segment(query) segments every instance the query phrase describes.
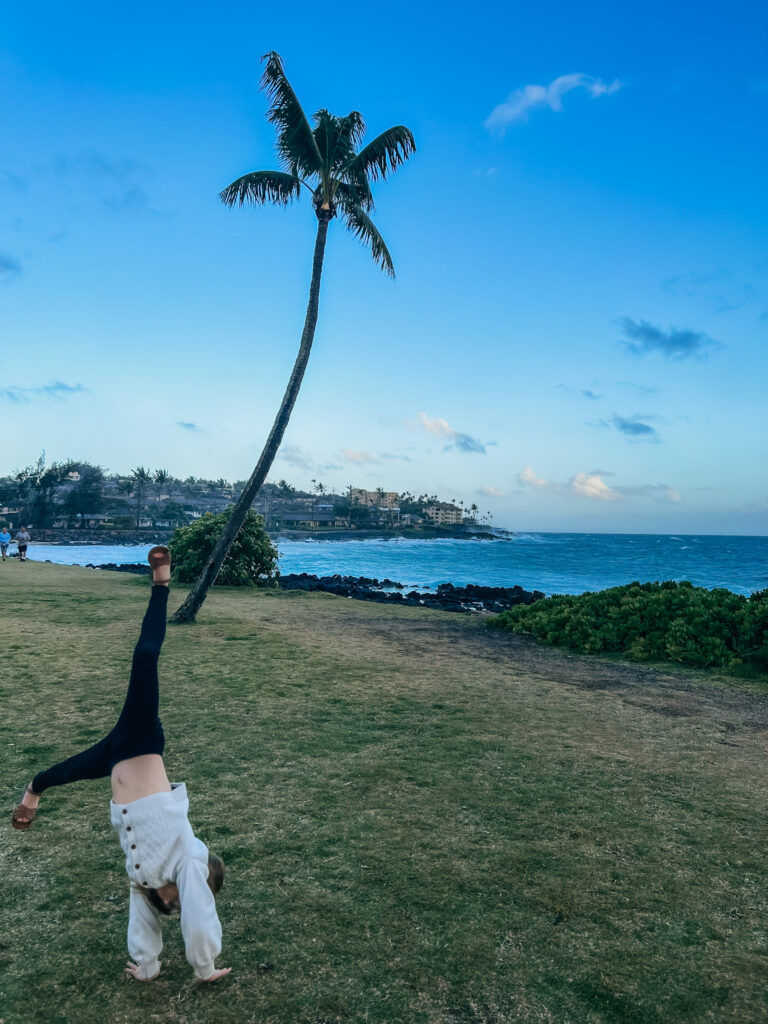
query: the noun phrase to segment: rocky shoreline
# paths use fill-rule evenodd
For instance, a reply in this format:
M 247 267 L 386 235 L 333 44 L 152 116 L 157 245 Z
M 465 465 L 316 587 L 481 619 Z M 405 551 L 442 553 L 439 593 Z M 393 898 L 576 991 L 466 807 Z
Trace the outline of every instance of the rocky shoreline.
M 335 575 L 327 577 L 320 577 L 303 573 L 285 575 L 280 578 L 280 587 L 285 590 L 323 591 L 351 598 L 410 606 L 420 606 L 449 611 L 466 612 L 490 611 L 497 613 L 519 604 L 530 604 L 545 597 L 544 593 L 538 590 L 528 591 L 519 586 L 509 587 L 496 587 L 473 585 L 458 587 L 448 583 L 439 585 L 435 591 L 422 592 L 415 590 L 405 591 L 403 584 L 387 579 L 380 581 L 374 578 Z
M 389 579 L 379 580 L 374 578 L 336 575 L 321 577 L 306 573 L 281 575 L 279 585 L 284 590 L 320 591 L 355 599 L 407 606 L 418 606 L 446 611 L 465 612 L 489 612 L 498 613 L 519 604 L 530 604 L 545 597 L 544 593 L 538 590 L 528 591 L 519 586 L 509 587 L 496 587 L 473 585 L 458 587 L 448 583 L 439 585 L 436 591 L 421 592 L 416 590 L 407 591 L 403 584 Z M 87 568 L 146 575 L 150 572 L 148 564 L 138 563 L 120 564 L 109 563 L 102 565 L 86 565 Z
M 387 530 L 334 528 L 317 530 L 271 529 L 267 532 L 273 541 L 286 540 L 298 541 L 309 540 L 335 541 L 412 539 L 417 540 L 449 539 L 490 541 L 508 539 L 515 534 L 499 529 L 493 530 L 480 528 L 421 527 Z M 40 543 L 62 545 L 123 545 L 128 546 L 159 543 L 167 544 L 175 530 L 162 528 L 125 530 L 98 529 L 35 529 L 32 540 Z

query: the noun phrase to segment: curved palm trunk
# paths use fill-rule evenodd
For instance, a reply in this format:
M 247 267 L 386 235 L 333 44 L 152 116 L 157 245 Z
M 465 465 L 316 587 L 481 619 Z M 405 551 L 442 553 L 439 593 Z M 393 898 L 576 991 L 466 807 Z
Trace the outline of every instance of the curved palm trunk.
M 187 598 L 170 621 L 176 623 L 194 622 L 197 614 L 217 576 L 226 557 L 273 463 L 285 432 L 305 373 L 314 337 L 318 316 L 319 293 L 328 227 L 332 214 L 330 210 L 319 210 L 309 298 L 300 346 L 288 385 L 270 433 L 257 464 L 235 506 L 210 558 Z

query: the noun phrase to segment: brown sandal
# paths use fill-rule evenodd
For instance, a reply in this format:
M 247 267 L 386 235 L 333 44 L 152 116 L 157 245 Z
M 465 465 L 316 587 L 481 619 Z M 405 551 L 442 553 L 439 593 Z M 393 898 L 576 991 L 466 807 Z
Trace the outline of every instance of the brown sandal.
M 14 810 L 12 818 L 12 827 L 18 830 L 26 830 L 30 827 L 36 816 L 38 809 L 29 807 L 20 802 Z M 34 793 L 31 784 L 26 786 L 22 794 L 22 801 L 25 793 Z
M 153 583 L 166 583 L 170 581 L 171 574 L 170 570 L 171 560 L 171 554 L 169 548 L 165 546 L 159 545 L 154 547 L 148 552 L 147 559 L 152 571 Z M 168 566 L 168 572 L 156 577 L 157 570 Z

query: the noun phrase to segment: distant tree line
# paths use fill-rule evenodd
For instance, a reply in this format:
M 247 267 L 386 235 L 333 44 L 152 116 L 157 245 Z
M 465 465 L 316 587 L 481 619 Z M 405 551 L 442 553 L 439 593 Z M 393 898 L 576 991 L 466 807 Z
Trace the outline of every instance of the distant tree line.
M 149 510 L 161 511 L 167 516 L 180 521 L 184 518 L 182 503 L 206 495 L 232 500 L 242 487 L 242 482 L 230 483 L 222 478 L 212 480 L 191 476 L 184 479 L 175 477 L 166 469 L 151 470 L 140 465 L 126 474 L 110 474 L 102 467 L 83 460 L 68 459 L 47 464 L 44 451 L 35 463 L 0 479 L 0 506 L 18 511 L 19 520 L 33 524 L 39 528 L 47 528 L 60 519 L 74 519 L 107 513 L 133 522 L 118 524 L 138 526 L 142 515 Z
M 44 451 L 35 463 L 0 479 L 0 506 L 18 511 L 16 519 L 42 529 L 61 521 L 73 525 L 92 516 L 107 514 L 117 528 L 138 528 L 144 516 L 161 517 L 175 527 L 188 522 L 188 510 L 221 512 L 238 499 L 247 481 L 242 480 L 231 482 L 222 477 L 215 479 L 194 476 L 176 477 L 168 469 L 137 466 L 127 474 L 111 474 L 103 467 L 84 460 L 69 459 L 47 463 Z M 312 480 L 312 490 L 302 490 L 282 479 L 276 483 L 265 483 L 260 490 L 256 505 L 267 520 L 286 507 L 308 507 L 314 512 L 320 503 L 332 505 L 336 518 L 346 519 L 353 528 L 377 527 L 384 524 L 379 507 L 364 504 L 354 498 L 352 485 L 347 486 L 344 494 L 338 494 L 319 480 Z M 406 490 L 398 496 L 400 513 L 423 516 L 425 508 L 438 500 L 437 495 L 424 493 L 417 496 Z M 465 510 L 470 518 L 476 513 L 477 505 Z M 378 491 L 383 500 L 385 490 L 379 486 Z

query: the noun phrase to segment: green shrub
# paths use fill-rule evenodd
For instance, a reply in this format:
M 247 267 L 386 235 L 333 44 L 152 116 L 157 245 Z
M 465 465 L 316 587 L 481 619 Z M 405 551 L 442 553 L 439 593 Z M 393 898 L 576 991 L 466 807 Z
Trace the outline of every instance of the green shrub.
M 250 509 L 236 539 L 232 545 L 216 580 L 216 584 L 232 586 L 249 586 L 274 582 L 278 577 L 278 553 L 265 530 L 263 518 Z M 169 543 L 172 554 L 174 578 L 183 583 L 192 583 L 199 577 L 229 517 L 229 511 L 215 515 L 208 513 L 190 524 L 175 530 Z
M 489 620 L 489 626 L 530 633 L 545 642 L 589 653 L 618 653 L 637 661 L 666 661 L 699 668 L 717 668 L 728 674 L 768 673 L 768 590 L 756 592 L 748 598 L 724 589 L 706 590 L 686 582 L 665 581 L 660 583 L 638 583 L 576 596 L 557 595 L 526 606 L 516 606 Z

